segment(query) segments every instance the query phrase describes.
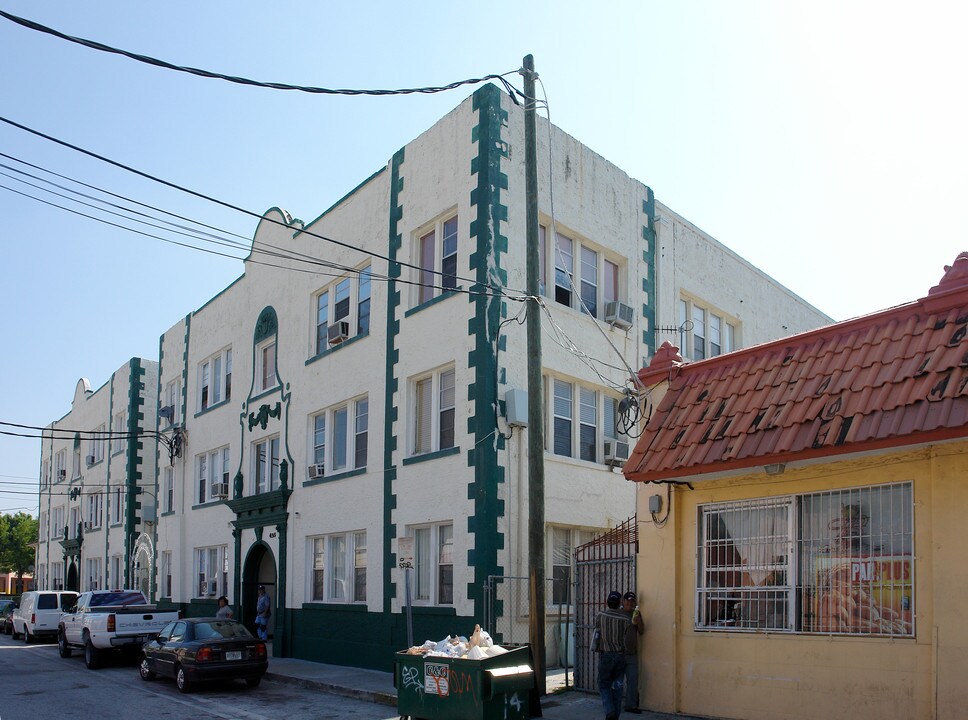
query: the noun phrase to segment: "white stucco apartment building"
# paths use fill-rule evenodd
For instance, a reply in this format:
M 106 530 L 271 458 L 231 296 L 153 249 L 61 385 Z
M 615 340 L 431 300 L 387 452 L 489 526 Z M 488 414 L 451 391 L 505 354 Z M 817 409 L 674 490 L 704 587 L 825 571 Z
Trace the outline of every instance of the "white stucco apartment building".
M 250 622 L 258 584 L 266 585 L 272 599 L 275 654 L 385 668 L 406 639 L 401 553 L 413 556 L 414 635 L 419 639 L 469 631 L 482 619 L 489 576 L 527 576 L 527 430 L 506 424 L 505 393 L 526 388 L 524 151 L 523 111 L 495 87 L 486 85 L 401 150 L 381 169 L 313 221 L 306 224 L 273 207 L 257 226 L 242 277 L 161 335 L 157 391 L 160 434 L 179 438 L 181 452 L 171 462 L 163 446 L 155 454 L 159 514 L 150 534 L 156 557 L 152 595 L 194 614 L 211 612 L 223 593 Z M 547 577 L 567 577 L 572 547 L 634 514 L 634 492 L 618 470 L 624 439 L 615 431 L 616 409 L 630 378 L 663 339 L 683 340 L 689 356 L 706 356 L 825 324 L 830 319 L 656 201 L 651 190 L 555 127 L 551 129 L 553 166 L 539 162 L 547 541 Z M 539 120 L 539 158 L 548 158 L 549 127 Z
M 146 434 L 154 431 L 156 424 L 158 362 L 133 357 L 95 391 L 84 377 L 77 382 L 70 412 L 43 430 L 40 488 L 39 525 L 35 580 L 36 588 L 87 590 L 126 586 L 149 588 L 154 553 L 149 536 L 143 532 L 154 502 L 146 496 L 155 489 L 155 439 Z

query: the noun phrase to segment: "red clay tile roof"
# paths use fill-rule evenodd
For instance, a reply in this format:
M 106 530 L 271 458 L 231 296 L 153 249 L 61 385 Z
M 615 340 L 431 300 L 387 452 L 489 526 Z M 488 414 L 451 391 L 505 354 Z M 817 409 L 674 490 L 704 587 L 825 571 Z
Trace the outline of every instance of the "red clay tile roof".
M 968 253 L 961 253 L 938 285 L 919 301 L 696 363 L 683 364 L 677 348 L 666 343 L 638 376 L 647 388 L 669 379 L 670 387 L 653 414 L 624 469 L 627 480 L 655 481 L 840 454 L 894 447 L 968 436 Z

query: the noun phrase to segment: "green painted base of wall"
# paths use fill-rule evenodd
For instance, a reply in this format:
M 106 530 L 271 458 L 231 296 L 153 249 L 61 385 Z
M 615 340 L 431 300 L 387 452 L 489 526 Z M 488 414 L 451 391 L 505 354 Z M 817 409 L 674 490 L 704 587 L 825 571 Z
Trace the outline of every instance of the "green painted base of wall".
M 392 672 L 395 653 L 407 648 L 406 616 L 402 613 L 388 614 L 313 607 L 288 611 L 292 629 L 292 656 L 299 659 Z M 455 615 L 451 609 L 419 608 L 413 615 L 414 643 L 420 645 L 427 639 L 437 641 L 449 635 L 470 635 L 474 629 L 475 619 Z

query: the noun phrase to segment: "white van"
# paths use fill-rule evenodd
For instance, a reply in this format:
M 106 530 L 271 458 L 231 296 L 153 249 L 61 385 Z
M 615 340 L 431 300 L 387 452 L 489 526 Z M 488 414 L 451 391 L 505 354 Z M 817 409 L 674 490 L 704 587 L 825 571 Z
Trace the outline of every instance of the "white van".
M 67 591 L 28 591 L 21 595 L 19 607 L 15 609 L 12 618 L 12 639 L 23 637 L 26 643 L 31 643 L 34 639 L 47 636 L 53 637 L 57 635 L 59 619 L 62 613 L 70 609 L 76 601 L 79 593 Z

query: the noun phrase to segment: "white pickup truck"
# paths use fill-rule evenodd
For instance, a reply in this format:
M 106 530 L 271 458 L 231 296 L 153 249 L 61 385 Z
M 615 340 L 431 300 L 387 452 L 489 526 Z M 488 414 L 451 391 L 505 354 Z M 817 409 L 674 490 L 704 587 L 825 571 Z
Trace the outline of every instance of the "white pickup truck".
M 80 594 L 74 606 L 60 617 L 58 625 L 58 647 L 61 658 L 71 658 L 73 648 L 83 649 L 86 666 L 92 670 L 99 666 L 102 653 L 113 649 L 135 651 L 140 650 L 144 643 L 152 639 L 171 621 L 178 619 L 178 611 L 158 612 L 154 605 L 149 605 L 143 593 L 137 590 L 115 590 L 111 591 L 91 591 Z

